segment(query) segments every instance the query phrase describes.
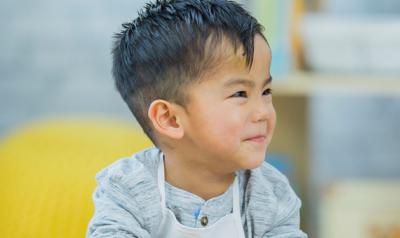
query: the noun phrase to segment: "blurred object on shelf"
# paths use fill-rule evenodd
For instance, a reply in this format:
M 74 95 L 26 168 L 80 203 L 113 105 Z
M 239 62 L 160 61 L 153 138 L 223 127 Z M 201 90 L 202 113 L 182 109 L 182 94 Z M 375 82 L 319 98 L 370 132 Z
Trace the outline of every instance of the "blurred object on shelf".
M 382 0 L 378 1 L 374 0 L 354 0 L 350 1 L 346 0 L 322 0 L 320 7 L 321 10 L 328 13 L 341 14 L 353 14 L 351 15 L 357 14 L 364 15 L 387 14 L 400 14 L 400 1 L 396 0 Z
M 291 37 L 292 43 L 291 41 L 293 51 L 294 67 L 297 69 L 304 68 L 304 57 L 302 45 L 303 47 L 303 45 L 301 37 L 300 25 L 305 11 L 305 5 L 303 0 L 295 0 L 293 3 L 293 12 L 291 28 Z
M 304 2 L 305 6 L 307 12 L 315 12 L 320 10 L 321 6 L 320 7 L 321 3 L 321 0 L 299 0 L 303 2 Z
M 327 187 L 322 195 L 320 211 L 320 220 L 321 224 L 320 237 L 329 238 L 341 238 L 345 237 L 360 238 L 399 238 L 400 218 L 400 180 L 359 180 L 357 181 L 338 181 Z
M 305 59 L 309 67 L 313 70 L 329 73 L 335 72 L 340 73 L 367 73 L 388 75 L 400 73 L 400 17 L 396 17 L 382 16 L 378 17 L 358 16 L 341 16 L 317 14 L 307 14 L 303 20 L 301 29 L 304 43 Z
M 293 162 L 287 157 L 289 156 L 282 153 L 268 153 L 265 159 L 265 161 L 273 166 L 290 179 L 291 178 L 293 178 L 294 180 L 293 173 Z
M 384 227 L 374 225 L 376 226 L 371 226 L 370 231 L 368 238 L 400 238 L 400 225 L 388 226 Z
M 293 30 L 292 30 L 294 15 L 295 11 L 299 16 L 302 8 L 297 5 L 303 1 L 295 0 L 284 0 L 274 1 L 254 0 L 250 0 L 248 4 L 250 9 L 253 14 L 265 28 L 264 32 L 272 51 L 271 75 L 283 75 L 289 73 L 294 68 L 293 49 L 293 40 L 292 36 Z

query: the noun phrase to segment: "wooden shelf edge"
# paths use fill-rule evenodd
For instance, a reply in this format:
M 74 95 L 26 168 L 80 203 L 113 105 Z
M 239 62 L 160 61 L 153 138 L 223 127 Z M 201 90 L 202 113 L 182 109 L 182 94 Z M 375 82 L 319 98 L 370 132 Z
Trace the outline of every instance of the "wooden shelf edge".
M 335 94 L 358 95 L 396 96 L 400 97 L 400 76 L 383 76 L 381 77 L 377 75 L 370 76 L 358 75 L 322 74 L 318 73 L 295 72 L 277 79 L 273 83 L 274 95 L 281 96 L 309 96 L 321 94 Z

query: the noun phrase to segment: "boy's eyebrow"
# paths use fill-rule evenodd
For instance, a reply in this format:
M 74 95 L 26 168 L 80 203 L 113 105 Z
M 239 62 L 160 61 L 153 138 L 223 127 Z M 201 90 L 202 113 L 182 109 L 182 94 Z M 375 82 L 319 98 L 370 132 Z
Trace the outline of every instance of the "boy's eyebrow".
M 245 85 L 245 86 L 253 88 L 255 85 L 256 84 L 252 81 L 246 79 L 238 78 L 226 82 L 225 84 L 224 82 L 224 87 L 231 87 L 235 85 Z M 264 81 L 263 86 L 263 87 L 272 82 L 272 76 L 269 77 L 269 78 Z

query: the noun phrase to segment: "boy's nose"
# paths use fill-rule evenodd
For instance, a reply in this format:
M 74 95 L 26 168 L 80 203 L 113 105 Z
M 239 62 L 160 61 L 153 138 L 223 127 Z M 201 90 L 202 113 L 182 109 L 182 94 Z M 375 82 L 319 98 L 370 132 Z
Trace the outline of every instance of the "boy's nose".
M 264 121 L 268 119 L 270 117 L 271 113 L 274 113 L 274 111 L 273 107 L 271 103 L 268 104 L 264 102 L 260 102 L 255 104 L 253 109 L 252 116 L 252 121 L 255 122 Z

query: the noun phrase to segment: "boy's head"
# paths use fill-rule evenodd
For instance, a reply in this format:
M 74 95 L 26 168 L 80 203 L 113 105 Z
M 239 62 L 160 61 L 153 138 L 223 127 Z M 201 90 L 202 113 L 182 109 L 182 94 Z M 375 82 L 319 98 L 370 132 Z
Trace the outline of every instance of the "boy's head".
M 243 57 L 246 67 L 250 70 L 254 54 L 254 41 L 256 34 L 262 37 L 262 26 L 239 5 L 233 1 L 219 0 L 159 0 L 148 5 L 139 14 L 138 18 L 132 22 L 124 24 L 121 33 L 117 34 L 113 52 L 113 74 L 117 88 L 126 103 L 147 135 L 158 145 L 158 140 L 152 123 L 148 116 L 150 106 L 156 100 L 160 99 L 181 106 L 185 108 L 191 99 L 187 89 L 195 83 L 201 82 L 206 76 L 215 73 L 230 58 L 238 54 Z

